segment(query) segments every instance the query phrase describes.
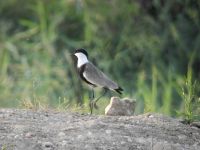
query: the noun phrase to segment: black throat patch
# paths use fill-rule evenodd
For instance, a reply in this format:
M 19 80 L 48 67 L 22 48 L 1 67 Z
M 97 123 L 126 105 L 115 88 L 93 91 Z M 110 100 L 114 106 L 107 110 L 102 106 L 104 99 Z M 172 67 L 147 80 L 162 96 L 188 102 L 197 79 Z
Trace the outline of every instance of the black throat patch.
M 87 64 L 82 65 L 79 69 L 78 67 L 78 72 L 80 76 L 80 78 L 88 84 L 93 86 L 96 87 L 96 85 L 88 81 L 83 75 L 83 74 L 85 70 L 85 68 Z

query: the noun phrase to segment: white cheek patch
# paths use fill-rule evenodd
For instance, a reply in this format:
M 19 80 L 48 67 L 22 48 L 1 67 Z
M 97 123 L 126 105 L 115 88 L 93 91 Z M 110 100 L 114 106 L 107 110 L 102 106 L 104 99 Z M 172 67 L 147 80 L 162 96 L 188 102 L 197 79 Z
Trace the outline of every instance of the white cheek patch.
M 77 67 L 80 67 L 84 64 L 88 62 L 88 60 L 86 56 L 82 53 L 76 53 L 75 55 L 77 56 L 78 60 Z

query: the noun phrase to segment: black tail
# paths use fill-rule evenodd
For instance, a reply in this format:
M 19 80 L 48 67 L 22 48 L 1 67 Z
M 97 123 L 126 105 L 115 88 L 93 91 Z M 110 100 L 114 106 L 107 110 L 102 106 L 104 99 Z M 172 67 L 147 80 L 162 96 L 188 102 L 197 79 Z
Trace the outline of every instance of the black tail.
M 122 94 L 123 89 L 120 87 L 116 88 L 118 89 L 113 89 L 120 94 Z

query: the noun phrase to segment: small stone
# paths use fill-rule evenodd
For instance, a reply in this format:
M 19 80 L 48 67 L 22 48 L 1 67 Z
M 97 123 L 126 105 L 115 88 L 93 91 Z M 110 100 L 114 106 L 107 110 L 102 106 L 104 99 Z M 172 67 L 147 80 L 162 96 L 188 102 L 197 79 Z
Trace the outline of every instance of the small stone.
M 199 128 L 200 128 L 200 122 L 195 122 L 197 121 L 193 122 L 192 121 L 191 126 L 193 126 Z
M 129 137 L 127 138 L 128 142 L 132 142 L 132 139 Z
M 64 139 L 61 144 L 63 146 L 65 146 L 67 143 L 66 139 L 65 141 Z
M 44 148 L 53 148 L 53 144 L 50 142 L 44 142 L 43 145 Z
M 106 134 L 111 134 L 111 130 L 106 130 Z
M 117 116 L 121 115 L 119 116 L 128 116 L 133 115 L 135 108 L 136 101 L 134 100 L 129 99 L 127 98 L 121 99 L 117 97 L 112 97 L 110 101 L 110 103 L 105 109 L 105 115 Z
M 89 145 L 86 144 L 84 148 L 87 149 L 89 148 Z
M 78 140 L 83 139 L 83 136 L 82 135 L 78 135 L 77 139 L 80 139 Z
M 19 136 L 20 135 L 15 135 L 14 137 L 16 140 Z
M 139 143 L 145 143 L 147 140 L 146 139 L 142 137 L 137 137 L 139 138 L 135 138 L 135 141 Z
M 92 132 L 88 132 L 87 136 L 88 134 L 88 136 L 92 136 Z
M 125 144 L 126 142 L 125 141 L 121 141 L 121 145 Z
M 151 113 L 150 115 L 149 113 L 148 118 L 154 118 L 154 117 Z
M 34 136 L 35 135 L 31 132 L 27 132 L 25 135 L 25 137 L 30 138 Z
M 64 137 L 65 135 L 65 133 L 63 132 L 59 132 L 58 135 L 60 137 Z

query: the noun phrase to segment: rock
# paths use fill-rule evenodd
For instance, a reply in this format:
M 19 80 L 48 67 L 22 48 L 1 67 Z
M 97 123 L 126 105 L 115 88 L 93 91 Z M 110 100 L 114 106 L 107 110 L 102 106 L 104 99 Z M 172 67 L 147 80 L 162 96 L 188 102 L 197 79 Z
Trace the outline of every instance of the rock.
M 200 129 L 200 122 L 194 121 L 196 122 L 192 122 L 191 125 L 192 126 L 196 127 Z
M 34 135 L 35 134 L 31 132 L 27 132 L 25 135 L 25 137 L 30 138 L 32 138 Z
M 120 98 L 116 97 L 112 97 L 110 101 L 110 103 L 105 109 L 105 115 L 116 116 L 128 116 L 133 115 L 135 108 L 136 101 L 134 100 L 130 100 L 132 99 L 125 98 L 121 100 Z
M 64 137 L 65 135 L 65 133 L 63 132 L 59 132 L 58 135 L 60 137 Z
M 110 130 L 106 130 L 106 131 L 107 134 L 111 134 L 112 131 Z

